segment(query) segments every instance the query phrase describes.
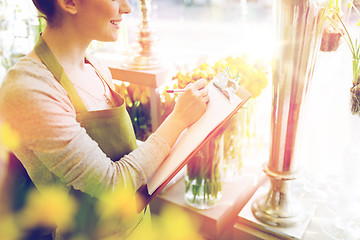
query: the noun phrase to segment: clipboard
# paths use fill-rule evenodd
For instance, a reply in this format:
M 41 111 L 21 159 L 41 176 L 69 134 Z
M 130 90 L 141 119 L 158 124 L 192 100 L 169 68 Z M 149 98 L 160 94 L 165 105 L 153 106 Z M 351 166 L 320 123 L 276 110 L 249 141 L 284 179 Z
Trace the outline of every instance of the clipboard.
M 142 202 L 137 204 L 137 208 L 138 212 L 141 212 L 171 180 L 189 161 L 212 137 L 216 135 L 229 120 L 247 101 L 252 95 L 238 84 L 236 93 L 230 93 L 230 96 L 225 96 L 214 84 L 213 80 L 207 85 L 209 96 L 209 102 L 206 111 L 200 119 L 182 132 L 177 141 L 172 148 L 170 153 L 147 182 L 147 184 L 140 187 L 136 192 L 142 197 Z

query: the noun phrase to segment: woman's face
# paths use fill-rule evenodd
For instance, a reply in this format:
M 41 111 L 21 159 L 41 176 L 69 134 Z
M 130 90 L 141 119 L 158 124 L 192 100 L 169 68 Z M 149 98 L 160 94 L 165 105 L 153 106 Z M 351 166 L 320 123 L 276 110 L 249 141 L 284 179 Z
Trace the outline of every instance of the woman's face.
M 80 6 L 76 15 L 75 16 L 76 20 L 75 24 L 79 31 L 83 36 L 92 40 L 107 41 L 115 41 L 118 37 L 119 24 L 122 20 L 122 15 L 127 14 L 131 12 L 131 6 L 127 0 L 79 0 Z

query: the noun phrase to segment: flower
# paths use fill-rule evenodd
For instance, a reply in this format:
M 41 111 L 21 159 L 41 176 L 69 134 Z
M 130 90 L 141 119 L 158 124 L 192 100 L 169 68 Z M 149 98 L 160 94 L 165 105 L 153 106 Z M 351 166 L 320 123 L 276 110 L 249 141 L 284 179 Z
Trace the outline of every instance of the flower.
M 99 216 L 103 219 L 110 219 L 114 218 L 119 217 L 126 219 L 131 219 L 136 217 L 136 205 L 141 200 L 138 195 L 134 195 L 133 190 L 126 188 L 120 188 L 112 192 L 113 191 L 107 192 L 101 196 L 100 200 L 97 205 L 97 211 Z
M 158 232 L 161 237 L 160 239 L 164 239 L 183 240 L 181 239 L 196 240 L 203 239 L 198 232 L 198 223 L 193 220 L 185 211 L 179 208 L 166 206 L 161 212 L 160 218 L 159 218 L 154 222 L 155 228 Z
M 249 59 L 245 56 L 230 56 L 219 60 L 212 66 L 207 63 L 202 64 L 197 68 L 190 72 L 184 72 L 180 71 L 172 78 L 178 81 L 179 88 L 184 88 L 188 84 L 194 82 L 199 79 L 203 78 L 210 82 L 214 77 L 218 73 L 224 71 L 228 66 L 230 70 L 230 74 L 233 79 L 237 79 L 239 84 L 252 94 L 252 97 L 255 98 L 260 95 L 262 91 L 267 85 L 266 67 L 264 67 L 264 64 L 259 61 L 254 63 L 250 63 Z M 163 95 L 167 95 L 164 91 Z
M 17 132 L 11 128 L 9 124 L 5 123 L 1 123 L 3 124 L 0 124 L 0 143 L 9 150 L 14 150 L 19 147 L 20 143 L 20 138 Z
M 43 187 L 41 193 L 35 189 L 28 194 L 25 208 L 21 211 L 20 217 L 25 227 L 30 229 L 38 226 L 51 227 L 59 226 L 63 230 L 71 229 L 73 226 L 74 222 L 73 222 L 75 214 L 77 210 L 77 204 L 74 198 L 68 195 L 68 192 L 64 189 L 59 187 L 51 186 L 46 186 L 48 187 Z
M 6 240 L 21 239 L 22 236 L 21 231 L 16 218 L 14 215 L 8 214 L 2 214 L 4 215 L 0 215 L 0 239 Z
M 115 84 L 115 91 L 119 93 L 124 99 L 126 104 L 126 107 L 132 121 L 137 139 L 144 141 L 147 139 L 150 134 L 151 130 L 150 103 L 150 89 L 148 86 L 144 86 L 122 81 L 117 81 Z
M 131 237 L 132 240 L 140 240 L 144 239 L 151 240 L 164 239 L 181 240 L 185 239 L 190 240 L 197 240 L 204 239 L 198 232 L 199 227 L 197 222 L 187 213 L 182 209 L 175 207 L 166 206 L 161 210 L 160 215 L 156 216 L 152 216 L 151 226 L 143 226 L 141 232 L 136 235 Z

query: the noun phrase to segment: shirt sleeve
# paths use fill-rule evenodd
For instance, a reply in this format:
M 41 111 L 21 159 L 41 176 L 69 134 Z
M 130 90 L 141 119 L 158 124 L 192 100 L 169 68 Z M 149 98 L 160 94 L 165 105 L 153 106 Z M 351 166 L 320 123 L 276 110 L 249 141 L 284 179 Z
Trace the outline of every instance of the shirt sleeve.
M 10 70 L 0 91 L 0 109 L 2 117 L 20 135 L 21 141 L 20 151 L 25 151 L 35 156 L 35 161 L 40 161 L 48 170 L 59 178 L 66 184 L 91 195 L 95 196 L 107 190 L 113 190 L 119 186 L 132 187 L 137 190 L 141 185 L 146 185 L 146 181 L 170 152 L 170 148 L 164 139 L 156 134 L 152 134 L 149 139 L 132 152 L 116 162 L 111 161 L 80 125 L 76 120 L 76 113 L 65 91 L 46 68 L 38 66 L 29 66 Z M 19 159 L 22 161 L 27 159 Z

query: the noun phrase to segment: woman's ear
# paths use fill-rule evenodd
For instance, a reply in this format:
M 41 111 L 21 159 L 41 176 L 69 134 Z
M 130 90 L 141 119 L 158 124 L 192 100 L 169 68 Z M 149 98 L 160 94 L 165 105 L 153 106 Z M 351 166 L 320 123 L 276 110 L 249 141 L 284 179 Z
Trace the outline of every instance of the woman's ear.
M 77 0 L 57 0 L 58 4 L 59 7 L 64 11 L 70 14 L 76 14 L 78 11 L 78 4 L 79 4 Z

